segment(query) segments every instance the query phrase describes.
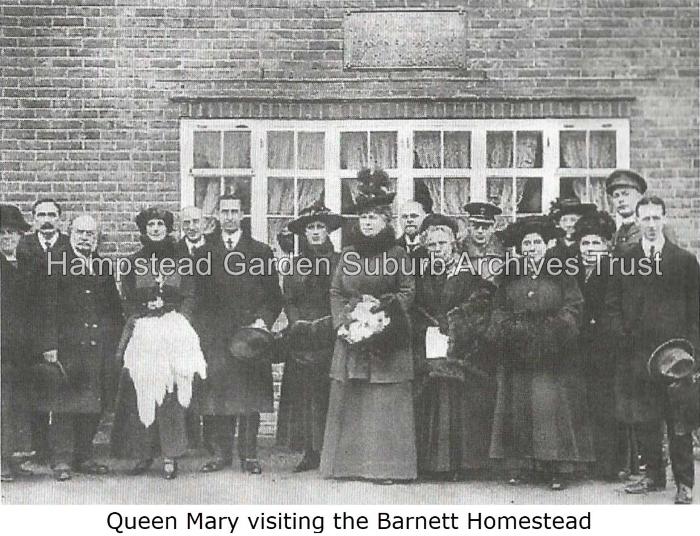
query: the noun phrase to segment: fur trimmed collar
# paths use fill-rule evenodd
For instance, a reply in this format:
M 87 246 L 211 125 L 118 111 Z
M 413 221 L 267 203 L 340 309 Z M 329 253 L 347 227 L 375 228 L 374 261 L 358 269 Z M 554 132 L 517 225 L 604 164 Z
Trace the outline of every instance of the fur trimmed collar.
M 392 226 L 388 225 L 376 235 L 372 236 L 366 236 L 359 232 L 354 236 L 353 245 L 359 254 L 364 257 L 372 257 L 387 251 L 396 244 L 395 234 Z

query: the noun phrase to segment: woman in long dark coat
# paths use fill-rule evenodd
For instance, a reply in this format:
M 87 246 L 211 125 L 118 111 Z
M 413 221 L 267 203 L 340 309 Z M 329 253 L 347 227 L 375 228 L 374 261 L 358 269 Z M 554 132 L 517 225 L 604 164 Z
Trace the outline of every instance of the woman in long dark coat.
M 295 473 L 319 468 L 328 403 L 330 381 L 328 377 L 333 350 L 333 339 L 313 337 L 306 341 L 307 349 L 292 348 L 285 363 L 278 417 L 277 440 L 279 444 L 304 453 L 302 459 L 295 469 Z M 286 314 L 290 331 L 306 323 L 326 318 L 330 327 L 330 300 L 329 295 L 331 279 L 339 258 L 328 235 L 342 225 L 342 217 L 332 213 L 321 204 L 317 203 L 301 211 L 300 217 L 289 224 L 289 230 L 299 236 L 301 254 L 292 261 L 298 269 L 294 269 L 291 275 L 285 277 L 283 282 Z M 308 275 L 300 262 L 307 258 L 311 266 L 319 266 Z
M 549 220 L 543 217 L 531 217 L 512 224 L 506 233 L 507 242 L 513 245 L 523 255 L 520 274 L 514 273 L 514 266 L 509 265 L 510 271 L 497 291 L 488 336 L 499 349 L 500 368 L 490 456 L 505 461 L 511 470 L 511 483 L 517 483 L 525 470 L 538 468 L 551 479 L 551 489 L 562 489 L 565 480 L 581 462 L 590 462 L 594 460 L 591 433 L 587 417 L 584 377 L 577 362 L 578 352 L 576 347 L 583 301 L 575 279 L 571 276 L 548 274 L 545 266 L 538 276 L 532 270 L 545 256 L 547 244 L 555 232 Z M 530 265 L 528 274 L 522 270 L 526 262 Z
M 137 463 L 129 472 L 134 475 L 141 474 L 148 470 L 159 450 L 163 457 L 162 477 L 173 480 L 177 474 L 177 459 L 185 453 L 187 446 L 185 411 L 190 402 L 194 376 L 206 377 L 206 366 L 197 335 L 191 325 L 194 297 L 193 277 L 189 275 L 159 273 L 159 263 L 165 259 L 179 260 L 175 241 L 170 235 L 173 229 L 173 214 L 159 208 L 149 208 L 138 214 L 136 222 L 141 232 L 142 248 L 130 258 L 133 267 L 139 262 L 156 262 L 155 270 L 131 270 L 122 278 L 122 289 L 126 299 L 127 322 L 119 349 L 123 356 L 123 368 L 121 376 L 112 437 L 112 451 L 115 456 L 137 458 Z
M 356 202 L 356 211 L 359 215 L 359 229 L 353 245 L 343 250 L 330 289 L 333 326 L 337 330 L 350 324 L 349 315 L 365 294 L 380 300 L 383 308 L 389 313 L 391 323 L 384 343 L 350 344 L 341 337 L 337 339 L 330 371 L 331 385 L 328 411 L 320 469 L 323 476 L 336 478 L 351 477 L 371 479 L 387 484 L 397 480 L 411 480 L 417 477 L 412 387 L 413 367 L 408 309 L 414 299 L 414 281 L 410 274 L 410 261 L 404 249 L 397 246 L 394 231 L 390 225 L 393 194 L 388 192 L 389 178 L 380 170 L 371 175 L 367 171 L 361 173 L 362 191 Z M 395 271 L 383 269 L 383 260 L 400 268 Z
M 615 414 L 615 385 L 616 355 L 611 351 L 612 345 L 611 335 L 604 320 L 605 306 L 605 297 L 610 279 L 609 269 L 608 245 L 615 230 L 615 222 L 609 214 L 603 211 L 585 215 L 576 222 L 574 235 L 579 253 L 577 281 L 584 299 L 584 305 L 581 324 L 580 351 L 583 359 L 587 384 L 588 407 L 590 411 L 594 449 L 596 461 L 593 467 L 593 476 L 614 482 L 623 463 L 624 443 Z
M 20 235 L 30 228 L 17 207 L 9 205 L 0 205 L 0 336 L 0 354 L 2 361 L 0 368 L 1 386 L 0 423 L 2 427 L 0 440 L 2 465 L 1 474 L 2 482 L 10 482 L 22 471 L 12 457 L 15 452 L 29 450 L 29 440 L 28 433 L 29 419 L 28 408 L 22 406 L 22 402 L 18 400 L 24 369 L 26 339 L 24 327 L 26 320 L 25 300 L 23 294 L 22 280 L 16 266 L 8 257 L 13 258 Z
M 483 367 L 478 341 L 488 323 L 490 299 L 495 287 L 477 274 L 459 267 L 456 245 L 457 222 L 439 213 L 425 217 L 421 230 L 421 239 L 435 260 L 431 271 L 416 279 L 415 320 L 414 329 L 419 346 L 414 351 L 426 372 L 420 384 L 416 407 L 420 428 L 417 432 L 418 469 L 420 473 L 456 478 L 463 470 L 483 469 L 487 465 L 493 407 L 494 392 L 487 369 Z M 439 328 L 441 336 L 448 337 L 447 353 L 441 357 L 426 359 L 426 332 Z

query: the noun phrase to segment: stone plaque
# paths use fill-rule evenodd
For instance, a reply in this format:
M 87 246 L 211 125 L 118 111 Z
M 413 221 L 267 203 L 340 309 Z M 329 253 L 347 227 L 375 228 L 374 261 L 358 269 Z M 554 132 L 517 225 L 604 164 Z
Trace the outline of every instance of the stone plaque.
M 466 67 L 466 53 L 467 45 L 466 28 L 463 12 L 455 10 L 378 10 L 374 11 L 347 11 L 344 21 L 344 68 L 351 69 L 459 69 Z

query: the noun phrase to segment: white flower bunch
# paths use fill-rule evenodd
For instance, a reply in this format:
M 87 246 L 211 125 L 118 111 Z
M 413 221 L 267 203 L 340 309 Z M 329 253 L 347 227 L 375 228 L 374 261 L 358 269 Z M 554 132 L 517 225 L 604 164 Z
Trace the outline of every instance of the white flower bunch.
M 390 318 L 382 311 L 373 312 L 372 309 L 380 303 L 379 300 L 370 295 L 363 295 L 361 300 L 349 315 L 351 320 L 349 325 L 340 327 L 339 335 L 349 343 L 354 344 L 361 342 L 368 339 L 372 336 L 383 331 L 390 323 Z

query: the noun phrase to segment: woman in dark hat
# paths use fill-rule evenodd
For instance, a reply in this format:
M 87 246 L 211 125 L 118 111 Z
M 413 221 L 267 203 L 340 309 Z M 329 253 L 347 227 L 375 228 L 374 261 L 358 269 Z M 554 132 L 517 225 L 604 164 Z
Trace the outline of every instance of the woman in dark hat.
M 455 220 L 441 214 L 431 214 L 425 218 L 421 227 L 421 241 L 433 258 L 432 270 L 416 279 L 415 322 L 412 328 L 417 333 L 415 354 L 423 372 L 416 388 L 419 392 L 416 405 L 418 429 L 417 434 L 418 468 L 421 474 L 455 479 L 464 470 L 485 469 L 489 460 L 488 453 L 494 394 L 488 374 L 483 368 L 479 343 L 488 321 L 489 303 L 495 287 L 468 269 L 460 270 L 456 236 L 459 225 Z M 444 342 L 443 353 L 437 350 L 439 341 Z
M 148 271 L 128 270 L 122 281 L 128 319 L 120 344 L 119 353 L 123 360 L 123 367 L 112 434 L 113 455 L 138 459 L 130 474 L 142 474 L 148 470 L 159 450 L 163 457 L 162 476 L 168 480 L 177 476 L 177 458 L 185 453 L 187 446 L 185 411 L 191 401 L 192 385 L 195 374 L 206 377 L 206 365 L 200 348 L 199 339 L 191 324 L 194 301 L 194 290 L 192 277 L 159 269 L 161 262 L 168 258 L 177 263 L 179 259 L 175 241 L 171 234 L 173 227 L 173 216 L 171 212 L 158 208 L 149 208 L 139 213 L 136 218 L 143 247 L 130 258 L 132 268 L 138 263 L 148 264 Z
M 610 481 L 616 480 L 624 463 L 625 439 L 615 418 L 615 353 L 611 350 L 614 346 L 603 318 L 605 311 L 605 297 L 610 279 L 609 270 L 609 245 L 615 231 L 615 220 L 605 211 L 597 211 L 583 216 L 576 223 L 573 235 L 578 253 L 577 282 L 584 299 L 580 338 L 580 351 L 586 378 L 588 403 L 591 419 L 593 442 L 596 461 L 592 468 L 593 476 Z
M 518 271 L 512 263 L 507 264 L 509 271 L 495 295 L 493 312 L 487 334 L 497 350 L 500 363 L 491 448 L 491 457 L 505 461 L 513 483 L 517 483 L 524 471 L 537 469 L 550 479 L 552 490 L 564 487 L 564 477 L 572 473 L 581 462 L 593 462 L 593 451 L 590 427 L 587 420 L 585 386 L 577 359 L 577 342 L 583 299 L 574 278 L 565 274 L 557 275 L 548 273 L 545 265 L 538 276 L 532 269 L 545 259 L 548 242 L 556 232 L 548 217 L 534 216 L 512 223 L 505 234 L 507 242 L 522 256 Z M 528 272 L 522 268 L 529 262 Z
M 2 482 L 12 481 L 22 471 L 12 456 L 15 452 L 30 450 L 28 432 L 29 421 L 28 400 L 20 399 L 20 395 L 25 393 L 22 386 L 25 369 L 21 366 L 26 360 L 26 340 L 25 325 L 27 320 L 23 284 L 16 266 L 15 252 L 20 236 L 30 228 L 18 208 L 12 205 L 1 204 L 0 209 L 0 336 L 0 354 L 2 358 L 2 364 L 0 368 L 1 384 L 0 420 L 1 426 L 1 474 Z
M 307 340 L 307 348 L 291 348 L 284 368 L 278 417 L 277 442 L 293 450 L 303 452 L 303 458 L 295 469 L 295 473 L 319 468 L 326 419 L 330 382 L 328 376 L 333 350 L 333 339 L 321 336 L 318 340 Z M 286 314 L 291 331 L 303 323 L 325 318 L 329 320 L 331 315 L 329 296 L 331 279 L 339 258 L 328 235 L 339 228 L 343 221 L 341 216 L 333 213 L 319 201 L 301 211 L 300 217 L 290 223 L 287 228 L 299 237 L 300 255 L 292 261 L 296 267 L 301 259 L 308 259 L 308 265 L 319 267 L 309 274 L 302 270 L 295 270 L 283 280 Z
M 577 243 L 574 236 L 575 223 L 583 216 L 587 214 L 595 213 L 596 209 L 596 205 L 592 203 L 583 203 L 577 198 L 558 198 L 551 204 L 550 216 L 557 230 L 556 242 L 550 255 L 565 259 L 577 256 Z
M 338 478 L 350 477 L 370 479 L 385 483 L 416 478 L 415 430 L 412 393 L 413 367 L 408 311 L 414 297 L 414 280 L 408 273 L 411 263 L 404 249 L 397 245 L 394 231 L 391 226 L 393 193 L 387 175 L 382 171 L 363 170 L 358 176 L 362 183 L 356 201 L 356 212 L 359 216 L 359 228 L 352 245 L 343 250 L 331 284 L 330 294 L 333 328 L 342 332 L 351 324 L 351 314 L 359 302 L 376 299 L 380 301 L 375 311 L 383 310 L 390 319 L 385 335 L 364 344 L 351 344 L 342 336 L 337 337 L 330 371 L 331 384 L 328 411 L 320 469 L 323 476 Z M 408 269 L 391 270 L 382 268 L 395 264 Z

